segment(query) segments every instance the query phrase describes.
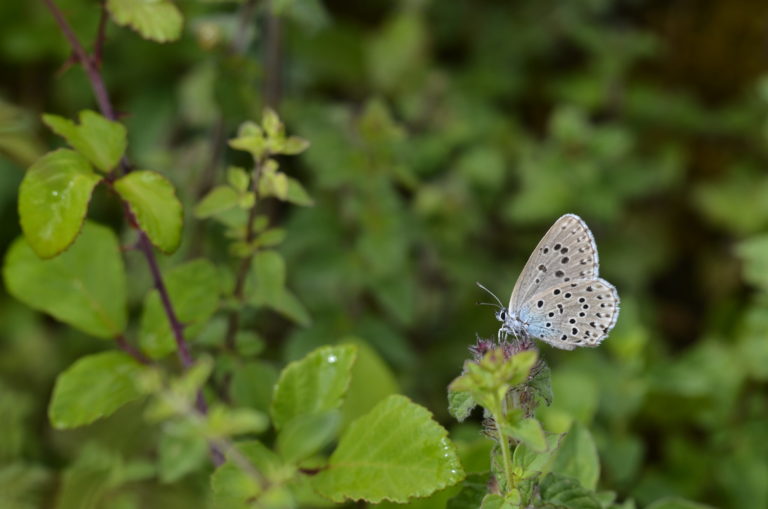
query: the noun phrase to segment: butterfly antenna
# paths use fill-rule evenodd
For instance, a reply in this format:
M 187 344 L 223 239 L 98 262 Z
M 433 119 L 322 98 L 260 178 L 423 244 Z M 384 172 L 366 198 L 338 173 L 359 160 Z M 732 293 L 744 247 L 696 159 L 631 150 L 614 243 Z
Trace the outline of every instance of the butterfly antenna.
M 480 283 L 476 281 L 477 286 L 484 290 L 491 295 L 495 299 L 499 306 L 499 307 L 503 308 L 505 307 L 501 302 L 499 298 L 492 292 Z

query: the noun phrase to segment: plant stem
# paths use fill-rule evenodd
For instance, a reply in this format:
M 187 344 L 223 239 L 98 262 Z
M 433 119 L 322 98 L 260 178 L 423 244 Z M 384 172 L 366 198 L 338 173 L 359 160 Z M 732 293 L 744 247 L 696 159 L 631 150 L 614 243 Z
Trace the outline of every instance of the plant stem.
M 268 157 L 268 153 L 263 158 L 256 161 L 252 175 L 251 190 L 254 194 L 256 198 L 256 202 L 249 212 L 246 225 L 245 242 L 248 243 L 252 241 L 254 237 L 254 223 L 256 216 L 256 209 L 259 197 L 258 188 L 263 162 Z M 244 298 L 245 283 L 253 258 L 254 254 L 250 254 L 243 259 L 237 273 L 233 295 L 238 302 L 242 302 Z M 228 318 L 227 331 L 225 337 L 225 344 L 230 350 L 235 350 L 235 339 L 239 326 L 240 313 L 238 309 L 234 309 L 230 311 Z
M 515 486 L 512 470 L 512 466 L 509 448 L 509 441 L 502 430 L 502 426 L 500 425 L 502 414 L 501 410 L 502 406 L 500 401 L 497 401 L 492 412 L 498 437 L 498 443 L 502 453 L 503 467 L 507 483 L 507 493 Z
M 147 365 L 151 364 L 151 361 L 143 353 L 128 342 L 126 337 L 122 334 L 118 334 L 115 338 L 116 343 L 118 347 L 130 355 L 136 360 L 142 364 Z
M 160 295 L 163 306 L 170 323 L 176 344 L 179 357 L 184 368 L 188 369 L 194 362 L 183 334 L 183 326 L 179 321 L 171 302 L 151 243 L 145 232 L 141 229 L 127 205 L 123 202 L 124 208 L 128 221 L 139 233 L 137 247 L 144 254 L 153 277 L 155 287 Z M 85 71 L 93 91 L 100 110 L 105 117 L 113 121 L 117 120 L 105 83 L 94 58 L 89 55 L 79 41 L 74 31 L 58 7 L 53 0 L 42 0 L 47 6 Z M 98 33 L 96 47 L 99 55 L 104 42 L 106 23 L 106 19 L 103 14 Z M 196 408 L 203 414 L 207 414 L 207 407 L 203 394 L 199 390 L 196 400 Z M 223 462 L 223 454 L 212 444 L 211 453 L 214 464 L 219 465 Z M 126 173 L 131 167 L 124 156 L 120 162 L 120 166 Z M 126 347 L 133 349 L 127 342 L 121 343 L 118 338 L 118 346 L 127 351 Z M 113 177 L 109 175 L 104 179 L 110 183 Z

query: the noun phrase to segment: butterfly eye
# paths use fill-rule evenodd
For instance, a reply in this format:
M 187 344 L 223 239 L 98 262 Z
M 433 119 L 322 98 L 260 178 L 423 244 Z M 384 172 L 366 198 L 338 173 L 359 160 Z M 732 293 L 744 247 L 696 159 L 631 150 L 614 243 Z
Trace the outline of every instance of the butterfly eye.
M 497 312 L 497 319 L 500 321 L 505 322 L 507 317 L 507 311 L 506 309 L 502 309 Z

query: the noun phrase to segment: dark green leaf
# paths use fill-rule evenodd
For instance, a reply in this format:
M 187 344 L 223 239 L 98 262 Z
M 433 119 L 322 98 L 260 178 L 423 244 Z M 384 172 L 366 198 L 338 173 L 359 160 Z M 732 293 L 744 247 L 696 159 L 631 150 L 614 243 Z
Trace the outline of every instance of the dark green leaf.
M 126 148 L 127 143 L 125 127 L 121 124 L 107 119 L 101 115 L 89 110 L 85 110 L 80 113 L 80 124 L 78 125 L 67 119 L 54 115 L 44 115 L 43 120 L 53 131 L 65 138 L 70 145 L 103 173 L 108 173 L 117 166 Z

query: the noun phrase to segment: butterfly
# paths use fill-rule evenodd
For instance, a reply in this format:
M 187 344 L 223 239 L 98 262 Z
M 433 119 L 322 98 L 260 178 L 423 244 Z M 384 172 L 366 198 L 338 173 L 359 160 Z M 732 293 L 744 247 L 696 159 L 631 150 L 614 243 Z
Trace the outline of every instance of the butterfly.
M 530 256 L 515 285 L 506 309 L 500 302 L 496 317 L 502 324 L 498 333 L 499 339 L 506 339 L 509 333 L 518 338 L 536 338 L 560 349 L 571 350 L 577 347 L 596 347 L 607 337 L 617 321 L 619 310 L 619 297 L 614 286 L 598 276 L 599 262 L 594 236 L 584 221 L 576 214 L 566 214 L 559 218 L 545 234 Z M 488 290 L 478 283 L 481 288 Z

